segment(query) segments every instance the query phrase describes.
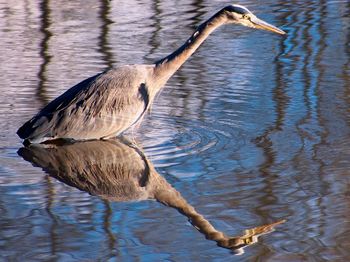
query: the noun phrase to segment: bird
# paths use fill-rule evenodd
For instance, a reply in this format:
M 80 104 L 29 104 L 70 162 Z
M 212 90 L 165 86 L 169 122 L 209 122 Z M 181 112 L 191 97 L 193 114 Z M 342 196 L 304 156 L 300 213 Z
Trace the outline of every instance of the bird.
M 50 176 L 72 187 L 109 201 L 122 202 L 153 200 L 175 209 L 187 218 L 192 225 L 209 240 L 215 241 L 218 246 L 232 250 L 238 255 L 244 253 L 244 248 L 258 242 L 260 236 L 273 232 L 276 226 L 285 222 L 283 219 L 253 228 L 245 229 L 243 234 L 238 236 L 229 236 L 217 229 L 184 198 L 163 176 L 159 174 L 153 164 L 148 158 L 141 147 L 126 137 L 121 136 L 112 139 L 101 140 L 78 141 L 71 143 L 67 141 L 61 141 L 61 144 L 35 144 L 28 147 L 22 147 L 17 152 L 21 157 L 35 166 L 40 167 Z M 163 218 L 158 220 L 163 223 Z
M 237 24 L 252 28 L 265 30 L 282 35 L 286 34 L 284 31 L 260 19 L 242 5 L 232 4 L 223 8 L 197 27 L 193 34 L 188 38 L 186 42 L 171 54 L 151 64 L 138 64 L 121 66 L 109 69 L 84 80 L 66 91 L 48 104 L 18 129 L 17 133 L 20 138 L 24 139 L 23 144 L 46 143 L 61 139 L 74 140 L 86 140 L 107 139 L 118 136 L 129 129 L 138 125 L 141 121 L 153 102 L 156 96 L 169 79 L 198 48 L 209 35 L 217 28 L 226 24 Z

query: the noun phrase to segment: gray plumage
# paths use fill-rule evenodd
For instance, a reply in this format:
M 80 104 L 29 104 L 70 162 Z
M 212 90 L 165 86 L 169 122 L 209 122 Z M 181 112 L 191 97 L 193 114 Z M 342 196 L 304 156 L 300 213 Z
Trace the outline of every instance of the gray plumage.
M 48 139 L 63 138 L 73 138 L 77 140 L 101 138 L 106 138 L 120 134 L 126 127 L 130 127 L 140 120 L 147 109 L 149 105 L 149 93 L 147 89 L 149 74 L 151 70 L 150 66 L 135 65 L 133 66 L 125 66 L 110 70 L 90 78 L 76 85 L 44 107 L 37 115 L 28 122 L 18 131 L 21 137 L 31 139 L 35 142 L 41 142 Z
M 65 183 L 78 189 L 111 201 L 140 201 L 152 199 L 176 209 L 182 214 L 187 217 L 191 224 L 209 239 L 216 241 L 219 246 L 226 248 L 243 252 L 243 248 L 257 242 L 258 236 L 272 232 L 275 226 L 284 222 L 284 220 L 269 224 L 245 230 L 244 235 L 231 237 L 218 230 L 186 201 L 177 190 L 168 183 L 165 178 L 158 174 L 153 165 L 138 146 L 123 138 L 117 138 L 104 141 L 90 141 L 59 145 L 32 145 L 19 149 L 18 154 L 34 165 L 40 167 L 51 176 Z
M 79 140 L 104 139 L 119 135 L 142 120 L 145 113 L 152 103 L 156 95 L 169 79 L 177 70 L 195 51 L 213 30 L 222 25 L 233 23 L 255 28 L 267 30 L 284 35 L 283 31 L 259 19 L 243 6 L 231 5 L 224 8 L 198 27 L 191 37 L 176 51 L 152 65 L 128 65 L 109 70 L 85 80 L 73 87 L 51 102 L 36 115 L 19 129 L 16 133 L 27 143 L 38 143 L 61 138 Z

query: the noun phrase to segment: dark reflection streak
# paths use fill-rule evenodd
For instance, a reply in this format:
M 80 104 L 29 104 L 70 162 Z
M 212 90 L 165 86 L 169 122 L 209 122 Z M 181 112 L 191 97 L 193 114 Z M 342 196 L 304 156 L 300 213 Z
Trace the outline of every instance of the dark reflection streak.
M 112 230 L 111 229 L 111 221 L 113 217 L 113 213 L 112 209 L 108 200 L 103 200 L 104 205 L 105 207 L 103 224 L 104 230 L 107 236 L 108 236 L 109 250 L 111 253 L 109 257 L 110 258 L 115 256 L 117 254 L 114 254 L 113 250 L 115 249 L 116 243 L 116 238 L 114 235 Z
M 284 124 L 286 108 L 290 100 L 289 96 L 285 92 L 287 80 L 284 76 L 291 72 L 295 71 L 296 67 L 292 62 L 293 58 L 292 55 L 295 47 L 298 41 L 298 32 L 296 29 L 295 31 L 289 32 L 286 37 L 280 41 L 280 51 L 275 60 L 276 70 L 276 87 L 273 91 L 273 100 L 275 103 L 276 119 L 273 125 L 266 130 L 263 134 L 255 139 L 256 144 L 264 150 L 265 162 L 261 167 L 261 171 L 265 172 L 272 166 L 275 161 L 275 153 L 272 147 L 272 142 L 269 136 L 274 133 L 282 130 Z M 290 11 L 281 13 L 281 24 L 296 24 L 298 19 L 297 16 L 297 12 Z M 281 2 L 280 6 L 284 6 Z
M 312 107 L 309 95 L 312 87 L 311 84 L 311 80 L 312 76 L 310 74 L 310 67 L 312 67 L 312 55 L 314 51 L 317 52 L 317 50 L 312 49 L 317 46 L 312 44 L 312 35 L 310 34 L 310 30 L 312 27 L 314 22 L 313 21 L 314 7 L 309 5 L 305 14 L 305 18 L 299 23 L 306 25 L 302 33 L 303 38 L 305 42 L 304 49 L 306 52 L 304 58 L 302 71 L 303 79 L 302 79 L 304 86 L 303 94 L 304 98 L 304 103 L 306 107 L 306 115 L 299 120 L 296 124 L 297 129 L 300 137 L 303 142 L 300 149 L 299 154 L 303 151 L 305 143 L 304 140 L 306 139 L 301 126 L 307 123 L 311 120 L 312 116 Z M 315 20 L 315 23 L 319 22 Z
M 204 110 L 206 103 L 205 94 L 202 94 L 202 89 L 198 88 L 194 90 L 192 88 L 188 88 L 185 84 L 189 82 L 188 75 L 184 70 L 180 69 L 177 73 L 177 79 L 180 84 L 181 88 L 185 89 L 182 97 L 183 99 L 183 105 L 181 105 L 181 116 L 185 118 L 192 114 L 193 109 L 191 105 L 191 101 L 193 98 L 192 92 L 194 91 L 200 93 L 195 95 L 198 97 L 202 97 L 200 106 L 201 110 L 198 113 L 200 119 L 202 119 Z M 193 31 L 198 27 L 203 20 L 201 19 L 204 13 L 205 6 L 201 0 L 193 1 L 192 5 L 195 9 L 187 12 L 191 12 L 193 19 L 191 19 L 189 24 L 183 25 L 186 27 L 190 27 Z M 195 71 L 194 77 L 195 83 L 201 83 L 202 76 Z M 196 59 L 198 60 L 204 56 L 200 54 L 201 53 L 197 53 L 192 59 Z M 177 110 L 175 107 L 172 114 L 176 115 Z M 181 126 L 180 124 L 176 126 Z M 204 61 L 206 58 L 204 57 Z
M 109 45 L 108 41 L 109 29 L 109 25 L 113 23 L 113 21 L 109 19 L 110 9 L 110 0 L 101 0 L 101 7 L 99 13 L 99 17 L 102 22 L 101 31 L 101 33 L 99 37 L 99 45 L 98 43 L 100 53 L 103 54 L 103 59 L 106 63 L 108 69 L 113 67 L 113 56 L 110 45 Z
M 308 131 L 303 128 L 303 125 L 310 123 L 317 125 L 311 121 L 318 122 L 317 115 L 317 109 L 319 104 L 319 100 L 316 96 L 321 79 L 320 77 L 322 68 L 319 68 L 320 60 L 322 56 L 322 52 L 325 46 L 322 41 L 325 37 L 324 32 L 321 28 L 322 19 L 324 10 L 317 10 L 317 7 L 321 5 L 317 3 L 318 4 L 309 5 L 305 8 L 306 10 L 304 19 L 299 23 L 307 25 L 306 26 L 303 31 L 302 36 L 304 43 L 303 49 L 306 51 L 304 56 L 302 72 L 303 76 L 302 80 L 304 86 L 304 90 L 303 94 L 304 98 L 304 102 L 306 109 L 306 114 L 296 124 L 296 128 L 298 132 L 299 136 L 302 141 L 299 152 L 295 154 L 293 160 L 296 170 L 305 157 L 302 153 L 313 153 L 304 151 L 309 150 L 304 146 L 309 142 L 306 140 L 315 140 L 317 133 L 312 131 Z M 319 40 L 316 44 L 314 39 L 316 35 L 311 34 L 310 30 L 315 26 L 319 27 L 318 34 Z M 313 105 L 313 99 L 316 99 L 316 105 Z M 323 180 L 320 176 L 318 181 Z M 314 77 L 317 81 L 312 81 Z M 314 154 L 309 157 L 313 158 Z M 317 191 L 312 193 L 317 194 Z M 320 163 L 319 167 L 323 165 Z M 310 135 L 309 132 L 312 132 Z M 310 193 L 310 189 L 308 193 Z
M 289 54 L 285 52 L 288 48 L 288 42 L 293 42 L 296 37 L 297 39 L 297 32 L 293 33 L 288 33 L 288 37 L 280 41 L 280 51 L 276 58 L 275 62 L 276 68 L 276 87 L 273 91 L 273 101 L 275 102 L 276 114 L 276 119 L 273 125 L 266 130 L 263 134 L 255 139 L 255 142 L 257 146 L 263 149 L 264 153 L 265 160 L 263 164 L 261 165 L 260 170 L 263 174 L 267 175 L 269 172 L 269 168 L 274 164 L 275 160 L 275 153 L 272 147 L 272 142 L 269 136 L 275 132 L 281 131 L 284 123 L 286 107 L 290 100 L 285 91 L 286 85 L 286 79 L 284 79 L 285 65 L 283 61 L 283 56 L 288 56 Z M 279 19 L 282 21 L 281 24 L 287 24 L 288 20 L 287 18 L 290 17 L 294 23 L 297 19 L 296 14 L 292 15 L 293 11 L 282 13 L 283 16 Z
M 192 10 L 189 12 L 194 13 L 194 16 L 190 19 L 193 20 L 193 24 L 197 26 L 204 21 L 203 17 L 206 13 L 205 9 L 206 5 L 205 4 L 204 5 L 202 0 L 196 0 L 191 4 L 194 8 L 194 11 Z
M 288 47 L 297 37 L 297 32 L 288 34 L 286 39 L 281 39 L 280 46 L 280 51 L 275 60 L 276 69 L 275 73 L 276 77 L 276 87 L 273 91 L 273 99 L 276 105 L 276 119 L 273 126 L 269 127 L 263 134 L 255 139 L 255 142 L 258 147 L 262 148 L 265 160 L 263 164 L 258 168 L 264 178 L 264 188 L 262 189 L 265 193 L 260 199 L 262 207 L 276 202 L 277 198 L 274 194 L 275 181 L 276 175 L 271 173 L 270 168 L 274 165 L 275 161 L 276 153 L 273 148 L 273 143 L 270 138 L 271 134 L 282 130 L 284 124 L 287 105 L 290 100 L 286 93 L 286 91 L 288 79 L 286 79 L 286 69 L 291 68 L 290 61 L 292 61 L 288 58 L 290 50 L 287 54 Z M 291 11 L 282 13 L 280 18 L 281 24 L 288 24 L 288 18 L 291 17 L 292 21 L 295 23 L 298 17 L 294 14 L 292 9 Z M 263 217 L 270 217 L 270 215 L 265 213 L 270 211 L 261 210 L 258 206 L 256 212 Z M 289 69 L 292 71 L 295 69 Z
M 161 10 L 160 5 L 160 1 L 158 0 L 154 0 L 152 5 L 154 10 L 154 13 L 151 18 L 153 21 L 152 28 L 154 28 L 154 30 L 151 35 L 148 43 L 150 47 L 151 48 L 149 54 L 145 55 L 145 60 L 150 63 L 154 63 L 155 62 L 155 58 L 153 56 L 156 52 L 160 46 L 159 33 L 160 32 L 162 28 L 161 24 L 161 20 L 160 18 L 162 13 Z
M 330 134 L 329 127 L 329 122 L 323 116 L 325 108 L 321 108 L 319 105 L 318 110 L 318 117 L 320 124 L 323 129 L 321 135 L 321 140 L 319 144 L 314 147 L 314 155 L 313 160 L 319 162 L 321 166 L 321 170 L 320 173 L 326 173 L 323 171 L 327 166 L 326 159 L 322 156 L 318 156 L 319 152 L 318 149 L 323 148 L 332 147 L 331 142 L 328 142 L 328 138 Z M 324 76 L 326 72 L 325 67 L 322 66 L 322 55 L 327 46 L 327 41 L 325 41 L 327 34 L 327 30 L 333 30 L 328 28 L 326 23 L 322 22 L 324 23 L 320 23 L 319 31 L 325 33 L 321 39 L 322 40 L 321 47 L 322 52 L 320 52 L 320 55 L 317 60 L 317 64 L 319 67 L 320 74 L 319 77 L 320 78 L 319 82 L 324 81 Z M 347 63 L 344 63 L 343 67 L 344 73 L 344 92 L 348 92 L 348 103 L 350 103 L 349 66 L 350 62 L 348 58 Z M 349 44 L 350 40 L 349 27 L 348 28 L 348 33 L 347 40 L 345 43 L 344 55 L 349 58 L 350 52 L 350 48 Z M 320 90 L 318 95 L 323 103 L 328 103 L 329 98 L 326 90 Z M 327 10 L 327 2 L 323 1 L 321 13 L 322 14 L 322 18 L 326 18 Z M 348 2 L 348 9 L 344 16 L 348 18 L 350 15 L 350 2 Z M 346 98 L 346 94 L 344 94 L 345 100 Z M 347 111 L 350 113 L 350 110 Z
M 316 58 L 315 60 L 316 68 L 315 70 L 318 72 L 316 86 L 320 87 L 325 71 L 321 61 L 326 47 L 326 38 L 327 38 L 325 22 L 328 18 L 328 14 L 327 7 L 328 5 L 326 0 L 320 0 L 319 7 L 320 5 L 320 10 L 318 14 L 319 18 L 317 22 L 318 26 L 318 31 L 320 38 L 319 43 L 317 43 L 318 48 Z M 321 158 L 317 158 L 317 147 L 325 142 L 325 138 L 327 137 L 329 132 L 326 125 L 322 119 L 322 115 L 320 111 L 321 106 L 319 94 L 319 88 L 318 88 L 317 107 L 316 109 L 318 122 L 322 130 L 320 136 L 321 138 L 319 144 L 314 145 L 313 149 L 314 153 L 313 152 L 312 159 L 317 163 L 319 163 L 319 169 L 317 173 L 318 179 L 322 185 L 323 190 L 328 183 L 324 179 L 324 169 L 326 165 Z M 319 225 L 319 233 L 320 237 L 325 235 L 325 232 L 323 228 L 326 224 L 327 210 L 327 203 L 322 203 L 325 201 L 323 197 L 319 197 L 317 200 L 317 204 L 320 213 L 319 218 L 319 223 L 313 223 Z M 324 195 L 328 192 L 324 192 L 323 195 Z M 329 188 L 330 186 L 326 187 Z
M 205 6 L 201 0 L 197 0 L 192 3 L 195 9 L 195 14 L 193 18 L 194 23 L 195 23 L 197 27 L 201 22 L 203 18 L 202 18 L 205 13 Z M 207 99 L 205 99 L 206 95 L 206 93 L 202 88 L 197 88 L 199 95 L 197 96 L 201 98 L 200 102 L 198 115 L 200 120 L 205 121 L 205 115 L 204 117 L 205 108 L 207 103 Z M 206 59 L 207 59 L 204 55 L 199 55 L 198 57 L 197 55 L 198 65 L 202 64 L 204 66 L 201 68 L 205 68 L 206 63 L 207 65 Z M 199 71 L 197 75 L 195 75 L 196 81 L 196 83 L 201 83 L 203 78 L 206 76 L 201 74 L 206 71 Z M 205 60 L 201 63 L 200 60 Z
M 41 17 L 40 31 L 44 36 L 40 44 L 40 56 L 43 61 L 40 68 L 38 75 L 39 81 L 37 90 L 36 95 L 42 106 L 46 105 L 49 101 L 49 99 L 46 94 L 45 85 L 47 81 L 46 75 L 47 71 L 47 67 L 50 62 L 52 57 L 49 53 L 49 41 L 52 35 L 52 34 L 49 30 L 51 24 L 50 20 L 50 16 L 51 12 L 50 7 L 49 0 L 43 0 L 40 5 Z
M 303 164 L 305 158 L 305 154 L 313 152 L 307 152 L 308 148 L 304 148 L 310 139 L 315 140 L 317 134 L 311 130 L 310 131 L 304 130 L 303 125 L 311 123 L 316 127 L 316 123 L 312 123 L 312 121 L 317 122 L 314 113 L 318 106 L 314 108 L 312 99 L 317 99 L 316 104 L 320 104 L 316 95 L 320 82 L 320 72 L 323 67 L 319 68 L 319 62 L 321 61 L 315 62 L 322 57 L 322 53 L 321 49 L 325 47 L 322 44 L 323 39 L 325 39 L 324 31 L 322 29 L 322 17 L 326 16 L 322 3 L 317 3 L 317 4 L 306 7 L 305 15 L 299 24 L 306 24 L 302 34 L 302 39 L 304 43 L 303 48 L 304 58 L 302 72 L 302 84 L 304 88 L 303 96 L 306 109 L 306 114 L 296 123 L 296 127 L 299 136 L 302 141 L 300 149 L 295 155 L 292 160 L 296 170 L 301 169 L 305 170 L 306 167 L 300 167 L 300 163 Z M 316 194 L 321 195 L 320 189 L 324 189 L 327 183 L 323 181 L 321 173 L 322 164 L 318 165 L 319 170 L 312 175 L 318 176 L 310 189 L 310 186 L 307 193 L 310 197 L 310 193 L 314 195 Z M 318 217 L 320 221 L 325 216 L 326 217 L 322 207 L 322 196 L 316 199 L 319 213 Z M 309 214 L 318 211 L 314 210 L 313 211 L 311 206 L 305 205 L 305 211 Z M 317 34 L 311 34 L 311 29 L 316 26 L 318 27 Z M 315 38 L 318 37 L 319 41 L 315 43 Z M 299 178 L 299 184 L 304 184 Z M 322 234 L 322 229 L 320 229 L 318 234 Z M 317 10 L 319 6 L 321 6 L 321 10 Z M 317 189 L 312 190 L 316 185 Z M 321 226 L 323 223 L 316 223 Z M 323 185 L 318 188 L 317 185 Z M 316 77 L 316 81 L 312 80 Z M 311 170 L 312 166 L 308 169 Z M 309 132 L 313 132 L 310 135 Z M 316 164 L 319 161 L 315 161 Z
M 322 125 L 322 118 L 319 111 L 320 105 L 319 97 L 317 95 L 319 92 L 319 88 L 321 84 L 324 73 L 324 68 L 321 62 L 326 45 L 325 39 L 327 37 L 324 25 L 324 19 L 327 18 L 327 10 L 325 1 L 320 1 L 317 5 L 310 8 L 307 13 L 306 22 L 309 21 L 308 26 L 305 32 L 304 38 L 306 42 L 305 46 L 307 51 L 305 58 L 303 72 L 304 78 L 306 85 L 304 91 L 304 98 L 307 111 L 307 115 L 297 123 L 297 128 L 304 145 L 307 138 L 301 126 L 313 120 L 315 120 L 321 129 L 325 130 L 325 125 Z M 313 145 L 313 152 L 310 157 L 318 164 L 318 170 L 315 175 L 319 174 L 318 180 L 324 185 L 328 184 L 322 181 L 323 176 L 321 176 L 324 163 L 315 158 L 316 154 L 314 150 L 317 148 L 318 144 Z M 309 32 L 312 25 L 317 26 L 317 30 L 319 41 L 311 46 L 312 38 L 316 36 L 309 33 Z M 312 96 L 315 96 L 316 102 L 313 109 L 312 106 Z M 316 135 L 320 133 L 313 132 L 311 135 L 314 141 Z M 310 81 L 316 73 L 316 81 Z M 321 143 L 322 143 L 322 135 L 319 135 Z M 314 194 L 323 194 L 317 190 L 318 191 Z M 295 160 L 296 167 L 299 161 Z M 304 150 L 303 146 L 300 151 Z M 319 11 L 316 7 L 320 7 Z M 313 112 L 315 112 L 315 116 L 313 116 Z M 312 19 L 314 15 L 316 18 Z M 316 123 L 312 124 L 316 126 Z
M 49 176 L 45 176 L 45 180 L 47 187 L 47 205 L 45 209 L 49 217 L 50 217 L 52 221 L 50 229 L 50 239 L 51 255 L 55 255 L 57 251 L 56 245 L 57 247 L 57 241 L 58 237 L 56 231 L 58 227 L 58 222 L 56 217 L 51 210 L 54 202 L 54 186 L 53 186 Z
M 326 18 L 327 8 L 327 4 L 325 0 L 322 0 L 320 6 L 321 6 L 320 13 L 320 20 L 318 29 L 320 36 L 319 51 L 316 57 L 316 66 L 318 73 L 317 86 L 320 86 L 325 73 L 325 69 L 322 65 L 323 54 L 325 50 L 327 45 L 326 40 L 327 35 L 326 34 L 326 27 L 323 18 Z M 320 146 L 328 144 L 327 139 L 329 135 L 329 131 L 327 127 L 327 123 L 323 119 L 322 115 L 320 102 L 317 106 L 317 117 L 319 124 L 322 129 L 322 132 L 320 132 L 320 142 L 313 147 L 314 154 L 313 154 L 312 158 L 314 161 L 319 163 L 319 174 L 322 174 L 324 172 L 322 170 L 327 166 L 323 159 L 317 156 L 317 151 Z M 322 100 L 322 90 L 318 90 L 318 96 L 319 100 Z
M 344 63 L 343 70 L 344 90 L 345 94 L 344 97 L 346 101 L 346 102 L 349 106 L 350 104 L 350 27 L 348 23 L 347 28 L 347 33 L 344 50 L 347 61 L 348 62 Z M 345 21 L 350 21 L 350 1 L 347 2 L 346 11 L 344 17 L 345 17 Z M 350 127 L 350 105 L 349 107 L 347 111 L 348 113 L 348 117 L 347 122 Z

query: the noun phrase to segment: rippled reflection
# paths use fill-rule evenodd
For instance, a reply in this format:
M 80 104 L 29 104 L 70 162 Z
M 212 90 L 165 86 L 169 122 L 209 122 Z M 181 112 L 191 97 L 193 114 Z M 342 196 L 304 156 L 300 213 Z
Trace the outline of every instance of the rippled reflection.
M 273 223 L 245 230 L 243 236 L 229 237 L 222 232 L 215 229 L 213 225 L 200 214 L 159 174 L 140 148 L 126 138 L 103 141 L 91 141 L 60 145 L 33 145 L 19 149 L 18 154 L 36 166 L 40 167 L 51 176 L 71 186 L 110 201 L 137 201 L 154 199 L 163 204 L 174 208 L 187 217 L 191 224 L 203 234 L 207 239 L 216 241 L 219 246 L 233 250 L 238 254 L 244 253 L 243 249 L 248 246 L 257 242 L 259 236 L 273 231 L 275 226 L 284 222 L 283 220 Z
M 282 225 L 269 237 L 262 237 L 258 245 L 251 246 L 244 256 L 233 258 L 227 250 L 217 247 L 210 241 L 203 241 L 180 214 L 153 201 L 113 202 L 78 190 L 48 176 L 17 155 L 21 142 L 16 133 L 17 128 L 49 101 L 80 81 L 113 66 L 136 63 L 150 63 L 169 54 L 183 43 L 199 23 L 229 2 L 186 0 L 157 0 L 151 1 L 139 0 L 13 1 L 0 1 L 0 91 L 0 260 L 48 260 L 189 261 L 261 260 L 266 261 L 348 261 L 350 256 L 349 223 L 350 183 L 349 179 L 350 161 L 350 0 L 285 1 L 281 0 L 240 1 L 259 16 L 287 31 L 288 35 L 282 38 L 261 32 L 233 26 L 223 27 L 211 35 L 202 46 L 168 83 L 135 135 L 159 173 L 217 228 L 229 235 L 238 235 L 240 229 L 286 218 L 289 222 Z

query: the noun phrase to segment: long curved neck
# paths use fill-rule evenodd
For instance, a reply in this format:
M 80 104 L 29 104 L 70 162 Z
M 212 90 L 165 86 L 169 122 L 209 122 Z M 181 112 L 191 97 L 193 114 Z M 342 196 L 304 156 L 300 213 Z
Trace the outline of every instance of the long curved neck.
M 160 60 L 155 63 L 155 76 L 161 85 L 165 84 L 166 82 L 181 66 L 198 48 L 209 35 L 212 32 L 221 25 L 225 24 L 226 20 L 223 10 L 221 10 L 205 22 L 199 26 L 195 32 L 191 36 L 182 46 L 172 53 L 164 58 Z
M 207 220 L 200 214 L 182 197 L 180 193 L 169 184 L 165 179 L 156 173 L 157 172 L 153 169 L 154 174 L 158 175 L 151 177 L 151 179 L 156 179 L 156 182 L 153 183 L 157 185 L 154 190 L 154 197 L 157 201 L 174 208 L 187 217 L 193 226 L 197 228 L 199 231 L 205 235 L 207 239 L 213 240 L 221 243 L 222 242 L 228 239 L 228 237 L 224 235 L 224 233 L 215 229 L 208 220 Z
M 234 250 L 255 243 L 260 235 L 272 232 L 274 227 L 275 226 L 285 222 L 285 220 L 281 220 L 274 223 L 261 226 L 249 229 L 246 229 L 244 234 L 240 236 L 229 237 L 222 232 L 218 230 L 206 219 L 202 215 L 196 211 L 194 207 L 189 204 L 176 189 L 171 186 L 165 179 L 157 173 L 152 165 L 150 165 L 150 176 L 149 185 L 153 185 L 153 197 L 159 202 L 170 207 L 177 209 L 179 212 L 187 217 L 192 225 L 208 239 L 211 240 L 216 241 L 218 245 L 225 248 L 229 248 Z

